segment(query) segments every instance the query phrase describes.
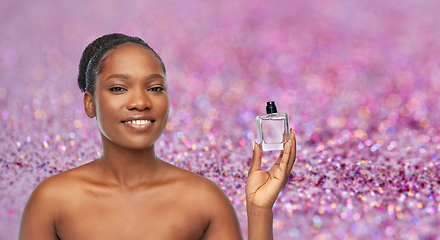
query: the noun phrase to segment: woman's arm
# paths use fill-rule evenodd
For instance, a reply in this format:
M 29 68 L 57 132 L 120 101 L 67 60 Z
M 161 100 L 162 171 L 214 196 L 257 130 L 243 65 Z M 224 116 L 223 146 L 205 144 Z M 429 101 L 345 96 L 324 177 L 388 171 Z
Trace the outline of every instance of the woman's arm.
M 260 170 L 261 164 L 261 158 L 262 154 L 260 145 L 254 143 L 254 147 L 252 163 L 250 168 L 246 185 L 247 217 L 248 215 L 248 239 L 250 240 L 265 239 L 263 240 L 273 239 L 273 215 L 272 208 L 276 200 L 279 193 L 287 182 L 291 170 L 295 161 L 296 155 L 296 142 L 294 133 L 291 129 L 290 134 L 290 141 L 286 143 L 283 150 L 275 163 L 269 171 Z
M 56 233 L 53 216 L 53 211 L 56 206 L 48 199 L 53 199 L 52 196 L 54 192 L 50 186 L 51 184 L 46 179 L 37 186 L 32 193 L 24 209 L 20 225 L 19 235 L 18 240 L 31 240 L 36 239 L 55 240 L 59 239 Z

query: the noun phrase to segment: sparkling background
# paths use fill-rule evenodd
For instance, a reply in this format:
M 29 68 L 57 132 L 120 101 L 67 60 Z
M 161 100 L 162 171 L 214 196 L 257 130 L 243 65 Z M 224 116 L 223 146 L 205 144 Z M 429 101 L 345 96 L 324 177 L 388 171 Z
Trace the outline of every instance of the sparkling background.
M 354 1 L 331 0 L 235 1 L 130 1 L 25 1 L 0 1 L 0 239 L 16 239 L 22 210 L 31 191 L 42 179 L 92 160 L 100 155 L 100 140 L 96 122 L 85 117 L 82 104 L 82 95 L 76 85 L 77 67 L 82 52 L 86 45 L 103 34 L 117 32 L 143 37 L 162 57 L 167 67 L 172 108 L 167 129 L 157 144 L 159 154 L 164 160 L 212 179 L 224 189 L 236 208 L 246 237 L 247 233 L 244 199 L 244 187 L 251 156 L 251 144 L 255 136 L 255 116 L 263 114 L 266 100 L 276 100 L 279 112 L 289 113 L 291 127 L 297 132 L 298 158 L 290 179 L 275 205 L 274 235 L 279 239 L 439 239 L 440 198 L 439 175 L 440 128 L 439 101 L 440 83 L 439 2 L 426 0 Z M 273 164 L 276 153 L 265 153 L 264 168 Z

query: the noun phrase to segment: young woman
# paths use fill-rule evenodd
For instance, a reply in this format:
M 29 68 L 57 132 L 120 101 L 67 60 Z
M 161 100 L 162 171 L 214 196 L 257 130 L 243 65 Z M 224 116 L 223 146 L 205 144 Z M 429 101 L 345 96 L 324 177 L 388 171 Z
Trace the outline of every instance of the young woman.
M 165 128 L 169 111 L 169 100 L 165 67 L 159 56 L 141 39 L 120 34 L 110 34 L 97 39 L 86 48 L 81 59 L 79 74 L 79 86 L 84 93 L 84 106 L 86 114 L 91 118 L 96 118 L 101 132 L 103 151 L 101 157 L 89 163 L 50 177 L 41 182 L 32 193 L 24 210 L 18 238 L 22 240 L 41 239 L 61 239 L 65 240 L 100 239 L 223 239 L 230 240 L 243 238 L 234 208 L 222 190 L 210 180 L 167 163 L 155 155 L 155 143 Z M 261 159 L 261 147 L 255 143 L 252 161 L 246 187 L 248 230 L 249 239 L 272 239 L 273 205 L 280 191 L 286 183 L 295 160 L 296 146 L 294 134 L 291 130 L 290 138 L 273 167 L 268 171 L 260 171 Z

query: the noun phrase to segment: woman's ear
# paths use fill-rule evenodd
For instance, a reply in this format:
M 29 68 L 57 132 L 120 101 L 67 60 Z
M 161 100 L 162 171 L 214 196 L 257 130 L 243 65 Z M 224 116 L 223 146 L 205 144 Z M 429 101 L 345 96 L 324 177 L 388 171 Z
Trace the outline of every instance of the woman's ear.
M 93 100 L 93 98 L 92 94 L 88 91 L 86 93 L 85 91 L 83 102 L 84 100 L 84 108 L 86 113 L 89 118 L 94 118 L 96 115 L 95 108 Z

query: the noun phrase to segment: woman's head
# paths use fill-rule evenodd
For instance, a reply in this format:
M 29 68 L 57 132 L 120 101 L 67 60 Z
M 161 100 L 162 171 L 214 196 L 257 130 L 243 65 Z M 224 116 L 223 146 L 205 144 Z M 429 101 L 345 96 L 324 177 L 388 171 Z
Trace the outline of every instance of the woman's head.
M 153 146 L 162 133 L 166 125 L 169 111 L 169 102 L 164 64 L 156 53 L 141 39 L 120 34 L 102 36 L 87 47 L 81 60 L 78 81 L 80 87 L 84 93 L 84 105 L 87 116 L 91 118 L 96 117 L 102 135 L 103 145 L 113 144 L 130 149 L 143 149 Z
M 163 72 L 166 73 L 165 65 L 159 55 L 146 43 L 141 39 L 137 37 L 133 37 L 122 34 L 116 33 L 108 34 L 98 38 L 87 46 L 82 55 L 79 66 L 78 81 L 79 88 L 83 92 L 90 92 L 93 96 L 95 88 L 97 76 L 102 70 L 105 66 L 105 56 L 109 51 L 127 43 L 132 43 L 137 44 L 151 51 L 154 55 L 160 62 Z

